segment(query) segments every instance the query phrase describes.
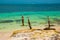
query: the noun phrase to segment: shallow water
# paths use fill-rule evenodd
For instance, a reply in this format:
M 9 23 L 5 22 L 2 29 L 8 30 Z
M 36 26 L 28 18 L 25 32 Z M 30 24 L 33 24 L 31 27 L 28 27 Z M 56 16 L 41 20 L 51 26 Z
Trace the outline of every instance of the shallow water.
M 7 5 L 9 4 L 3 4 L 5 5 L 0 4 L 0 30 L 4 30 L 2 31 L 7 30 L 17 29 L 21 29 L 21 28 L 22 27 L 22 29 L 25 28 L 21 26 L 22 25 L 21 21 L 21 17 L 24 16 L 25 27 L 27 27 L 28 25 L 27 20 L 29 16 L 31 23 L 32 26 L 37 26 L 42 27 L 40 25 L 42 24 L 43 27 L 45 23 L 46 25 L 47 23 L 47 16 L 51 16 L 50 17 L 51 24 L 60 24 L 60 4 L 17 4 L 13 5 L 15 4 L 11 4 Z M 11 21 L 11 22 L 10 23 L 10 21 Z
M 28 25 L 27 21 L 28 18 L 26 17 L 29 17 L 31 22 L 31 25 L 34 26 L 38 26 L 42 24 L 47 24 L 47 16 L 51 16 L 50 17 L 51 24 L 52 23 L 56 24 L 54 23 L 58 22 L 59 19 L 60 21 L 60 11 L 41 11 L 39 12 L 16 12 L 8 13 L 4 13 L 0 14 L 0 21 L 5 20 L 13 20 L 13 22 L 9 23 L 0 23 L 0 30 L 8 30 L 17 29 L 21 29 L 21 24 L 22 26 L 21 21 L 21 16 L 24 16 L 25 22 L 24 20 L 25 24 L 26 25 L 28 26 L 26 26 L 25 27 L 29 26 Z M 55 21 L 55 19 L 56 19 L 56 20 Z M 16 21 L 17 20 L 19 21 Z M 23 27 L 22 28 L 23 30 Z

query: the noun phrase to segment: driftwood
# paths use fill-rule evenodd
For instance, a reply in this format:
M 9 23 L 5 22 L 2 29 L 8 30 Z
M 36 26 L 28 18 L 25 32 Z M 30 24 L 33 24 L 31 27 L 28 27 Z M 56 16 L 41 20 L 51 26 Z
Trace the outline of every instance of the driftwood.
M 43 30 L 56 30 L 53 28 L 46 28 Z

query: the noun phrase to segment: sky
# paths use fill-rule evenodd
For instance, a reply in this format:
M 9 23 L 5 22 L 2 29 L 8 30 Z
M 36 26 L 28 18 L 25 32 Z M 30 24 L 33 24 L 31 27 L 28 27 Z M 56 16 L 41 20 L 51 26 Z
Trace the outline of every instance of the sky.
M 44 3 L 49 4 L 55 4 L 53 3 L 57 4 L 55 3 L 60 3 L 60 0 L 0 0 L 0 4 L 46 4 Z

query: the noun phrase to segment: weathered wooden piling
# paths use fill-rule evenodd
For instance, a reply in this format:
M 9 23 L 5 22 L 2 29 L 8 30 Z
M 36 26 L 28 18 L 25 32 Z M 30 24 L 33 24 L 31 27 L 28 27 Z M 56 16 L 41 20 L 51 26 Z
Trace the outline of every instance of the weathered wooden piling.
M 49 28 L 53 25 L 50 25 L 50 20 L 49 16 L 47 17 L 48 21 L 48 27 L 43 30 L 56 30 L 53 28 Z
M 32 29 L 31 24 L 29 17 L 28 18 L 28 24 L 30 29 Z
M 22 26 L 24 26 L 24 16 L 22 16 Z
M 49 16 L 47 17 L 48 21 L 48 27 L 50 30 L 50 20 Z

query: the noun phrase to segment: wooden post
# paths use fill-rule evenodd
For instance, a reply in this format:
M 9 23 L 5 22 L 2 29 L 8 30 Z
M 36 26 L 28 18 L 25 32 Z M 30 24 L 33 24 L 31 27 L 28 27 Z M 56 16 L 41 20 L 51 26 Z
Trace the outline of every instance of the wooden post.
M 50 20 L 49 16 L 47 17 L 48 21 L 48 27 L 43 30 L 54 30 L 56 29 L 52 28 L 49 27 L 53 25 L 50 25 Z
M 48 21 L 48 27 L 50 30 L 50 20 L 49 16 L 47 17 Z
M 24 16 L 22 16 L 22 26 L 24 26 Z
M 28 24 L 30 29 L 32 29 L 31 24 L 28 16 Z

